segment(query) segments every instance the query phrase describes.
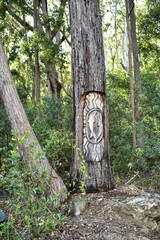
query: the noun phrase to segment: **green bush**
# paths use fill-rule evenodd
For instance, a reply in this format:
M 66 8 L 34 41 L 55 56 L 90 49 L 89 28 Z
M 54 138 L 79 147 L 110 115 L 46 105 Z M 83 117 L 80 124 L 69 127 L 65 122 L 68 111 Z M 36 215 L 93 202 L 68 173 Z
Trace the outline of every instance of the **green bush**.
M 50 180 L 50 174 L 42 170 L 41 175 L 36 174 L 36 170 L 33 165 L 32 169 L 30 169 L 28 167 L 20 156 L 16 143 L 15 143 L 11 152 L 10 158 L 7 159 L 7 163 L 9 164 L 8 174 L 3 176 L 4 178 L 6 189 L 10 195 L 10 199 L 6 203 L 7 207 L 9 211 L 8 221 L 1 225 L 0 234 L 0 238 L 5 239 L 13 239 L 17 240 L 22 239 L 28 239 L 28 240 L 37 238 L 40 239 L 50 239 L 53 234 L 54 236 L 54 231 L 57 225 L 63 225 L 65 217 L 60 209 L 60 207 L 55 204 L 60 196 L 55 192 L 52 196 L 49 192 Z M 40 157 L 43 159 L 43 153 Z
M 133 152 L 132 147 L 132 129 L 131 110 L 131 106 L 129 78 L 125 72 L 118 70 L 115 74 L 111 74 L 107 76 L 107 90 L 109 106 L 109 131 L 110 153 L 111 161 L 115 174 L 121 174 L 125 175 L 138 170 L 143 171 L 149 171 L 150 168 L 159 161 L 160 157 L 160 124 L 159 126 L 160 119 L 160 115 L 159 111 L 160 107 L 160 90 L 160 82 L 157 75 L 153 73 L 142 73 L 142 89 L 143 87 L 142 103 L 143 119 L 140 126 L 137 122 L 136 125 L 137 137 L 142 131 L 143 135 L 144 145 L 140 148 L 137 147 Z

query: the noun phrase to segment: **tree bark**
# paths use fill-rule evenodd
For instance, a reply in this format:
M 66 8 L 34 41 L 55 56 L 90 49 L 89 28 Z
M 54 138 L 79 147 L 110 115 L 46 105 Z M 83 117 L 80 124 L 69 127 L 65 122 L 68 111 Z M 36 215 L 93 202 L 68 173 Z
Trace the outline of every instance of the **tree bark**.
M 124 46 L 125 34 L 125 30 L 122 34 L 122 61 L 125 69 L 127 70 L 126 66 L 126 62 L 124 50 Z
M 131 101 L 131 109 L 132 125 L 133 125 L 132 128 L 133 144 L 133 148 L 137 147 L 136 146 L 136 138 L 135 121 L 135 113 L 134 92 L 133 74 L 132 60 L 132 56 L 131 39 L 130 32 L 129 19 L 128 15 L 129 11 L 128 1 L 126 0 L 125 0 L 126 10 L 126 20 L 127 28 L 129 43 L 128 55 L 129 65 L 130 84 Z
M 129 0 L 129 9 L 130 27 L 131 38 L 132 46 L 133 55 L 134 71 L 134 76 L 137 89 L 138 96 L 137 103 L 137 108 L 136 113 L 137 119 L 142 119 L 143 115 L 142 111 L 141 110 L 141 105 L 142 89 L 141 84 L 140 67 L 138 53 L 138 49 L 136 33 L 136 22 L 134 10 L 134 2 L 133 0 Z
M 129 72 L 129 62 L 128 49 L 128 36 L 127 31 L 128 33 L 127 29 L 127 26 L 125 26 L 125 42 L 126 56 L 126 64 L 127 72 Z
M 126 71 L 127 73 L 129 69 L 128 54 L 128 41 L 127 30 L 126 23 L 124 26 L 124 30 L 121 31 L 123 31 L 122 35 L 123 33 L 122 40 L 122 60 L 124 68 Z
M 111 173 L 109 152 L 108 133 L 109 129 L 108 114 L 108 106 L 106 94 L 106 81 L 104 53 L 101 18 L 98 0 L 91 1 L 85 0 L 69 0 L 70 19 L 71 29 L 72 53 L 72 69 L 73 91 L 74 126 L 74 137 L 76 146 L 73 151 L 73 160 L 71 168 L 71 181 L 74 186 L 75 182 L 78 191 L 82 182 L 86 185 L 86 191 L 90 191 L 100 189 L 109 189 L 113 187 Z M 86 179 L 85 175 L 89 176 Z
M 19 147 L 21 154 L 29 168 L 32 168 L 32 166 L 36 169 L 39 175 L 41 174 L 41 171 L 47 171 L 50 175 L 51 179 L 50 184 L 50 195 L 55 191 L 60 194 L 60 200 L 62 200 L 66 193 L 66 189 L 64 189 L 64 184 L 62 180 L 54 171 L 51 167 L 46 157 L 42 160 L 43 159 L 35 157 L 39 151 L 42 151 L 41 147 L 31 127 L 27 118 L 23 107 L 18 95 L 12 76 L 8 66 L 7 59 L 4 52 L 1 39 L 0 40 L 0 96 L 4 105 L 5 110 L 12 129 L 18 132 L 16 137 L 20 139 L 24 137 L 25 132 L 28 131 L 30 135 L 23 144 L 19 143 Z M 32 153 L 32 158 L 29 157 L 29 151 L 34 149 L 30 146 L 37 142 L 36 147 L 36 151 Z M 63 193 L 61 190 L 62 187 Z
M 105 42 L 103 30 L 102 31 L 103 41 L 104 55 L 105 61 L 105 65 L 107 73 L 108 75 L 110 72 L 110 70 L 107 58 L 105 46 Z
M 142 88 L 141 84 L 140 67 L 138 55 L 138 49 L 136 33 L 136 22 L 134 10 L 134 1 L 132 0 L 128 0 L 129 2 L 129 15 L 128 15 L 130 19 L 130 30 L 132 46 L 133 57 L 134 69 L 134 74 L 135 82 L 137 90 L 136 103 L 136 116 L 139 129 L 138 128 L 137 143 L 139 147 L 142 147 L 144 143 L 143 136 L 143 132 L 141 124 L 141 121 L 143 117 L 142 106 Z
M 158 74 L 160 80 L 160 56 L 158 46 L 158 42 L 156 37 L 156 55 L 158 56 L 156 56 L 158 68 Z
M 40 117 L 40 111 L 39 107 L 40 101 L 40 71 L 39 62 L 39 58 L 38 43 L 36 43 L 35 52 L 35 76 L 34 80 L 35 84 L 35 89 L 36 105 L 36 116 L 39 117 Z M 34 8 L 34 29 L 35 33 L 38 32 L 39 18 L 39 12 L 38 8 L 39 6 L 39 2 L 38 0 L 34 0 L 33 2 Z
M 119 69 L 119 62 L 118 51 L 118 47 L 117 32 L 117 0 L 115 0 L 115 13 L 114 20 L 115 34 L 115 43 L 116 55 L 117 65 L 117 69 Z
M 57 73 L 55 62 L 53 58 L 48 66 L 46 66 L 48 78 L 48 94 L 51 98 L 52 97 L 54 93 L 54 95 L 56 98 L 60 96 L 60 94 L 62 86 L 58 79 L 58 71 Z M 47 0 L 42 0 L 42 8 L 43 14 L 47 17 L 48 17 L 48 13 Z M 46 30 L 46 34 L 49 42 L 50 40 L 51 42 L 51 31 L 50 26 L 46 24 L 45 26 Z

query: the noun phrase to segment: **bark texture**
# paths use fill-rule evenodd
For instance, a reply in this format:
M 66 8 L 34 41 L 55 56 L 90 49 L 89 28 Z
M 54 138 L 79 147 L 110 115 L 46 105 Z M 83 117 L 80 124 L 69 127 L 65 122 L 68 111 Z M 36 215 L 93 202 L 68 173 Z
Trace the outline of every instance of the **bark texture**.
M 40 74 L 39 57 L 38 44 L 36 44 L 34 56 L 35 56 L 35 76 L 34 80 L 35 88 L 36 106 L 36 116 L 39 117 L 40 117 L 40 111 L 39 107 L 40 101 Z M 38 0 L 34 0 L 33 4 L 34 6 L 34 31 L 37 32 L 38 32 L 39 28 L 39 9 L 38 11 L 39 2 Z
M 110 189 L 112 186 L 110 163 L 109 155 L 108 132 L 109 127 L 108 122 L 108 107 L 106 95 L 106 85 L 105 64 L 104 53 L 101 18 L 98 0 L 93 1 L 81 0 L 70 0 L 69 2 L 71 30 L 72 50 L 72 68 L 73 90 L 74 125 L 74 136 L 76 148 L 73 151 L 73 161 L 71 169 L 71 180 L 73 184 L 76 182 L 76 178 L 78 178 L 77 189 L 81 181 L 85 182 L 87 191 L 95 190 L 101 188 L 106 189 Z M 83 172 L 85 164 L 86 172 L 88 176 L 86 179 Z M 84 157 L 85 163 L 82 161 Z
M 24 144 L 19 146 L 22 155 L 24 159 L 24 160 L 28 159 L 27 163 L 28 167 L 32 167 L 34 164 L 34 166 L 38 172 L 38 174 L 41 174 L 42 169 L 44 171 L 50 172 L 49 173 L 51 177 L 50 187 L 50 191 L 51 195 L 55 191 L 60 194 L 60 199 L 62 200 L 66 192 L 65 188 L 62 193 L 60 188 L 64 188 L 64 183 L 63 182 L 61 178 L 57 175 L 50 165 L 46 157 L 43 160 L 35 157 L 38 153 L 38 151 L 42 151 L 40 144 L 39 144 L 26 116 L 24 109 L 18 95 L 12 76 L 8 66 L 7 59 L 4 52 L 1 39 L 0 40 L 0 96 L 4 105 L 5 110 L 9 121 L 13 130 L 18 131 L 17 138 L 21 138 L 24 137 L 25 130 L 29 132 L 31 136 L 27 138 L 27 139 Z M 31 145 L 33 145 L 33 141 L 34 142 L 38 143 L 36 145 L 37 151 L 33 152 L 33 154 L 32 159 L 28 158 L 28 153 L 31 149 L 32 151 Z
M 117 65 L 117 69 L 119 69 L 119 63 L 118 50 L 118 46 L 117 31 L 117 4 L 118 4 L 117 0 L 115 0 L 115 9 L 114 22 L 114 26 L 115 30 L 114 28 L 115 32 L 115 43 L 116 55 Z
M 129 10 L 130 26 L 130 30 L 132 46 L 133 57 L 134 69 L 134 75 L 137 93 L 136 96 L 136 116 L 138 129 L 137 134 L 137 143 L 138 147 L 143 147 L 144 143 L 143 132 L 141 121 L 143 119 L 142 104 L 142 88 L 141 83 L 140 66 L 138 54 L 138 49 L 136 33 L 136 22 L 134 8 L 134 0 L 128 0 L 129 2 Z
M 136 115 L 138 120 L 143 118 L 143 114 L 141 110 L 141 105 L 142 89 L 141 84 L 140 67 L 138 55 L 138 49 L 136 33 L 136 22 L 134 10 L 134 2 L 133 0 L 129 0 L 129 9 L 130 27 L 131 36 L 132 46 L 133 55 L 134 71 L 135 82 L 136 84 L 138 96 L 137 99 L 137 104 Z
M 125 0 L 126 10 L 126 18 L 127 28 L 129 43 L 128 55 L 129 65 L 130 84 L 131 100 L 131 110 L 132 124 L 133 124 L 132 128 L 133 144 L 133 148 L 137 147 L 136 146 L 136 138 L 135 121 L 135 107 L 134 90 L 133 75 L 132 58 L 132 54 L 131 43 L 131 39 L 129 23 L 129 8 L 127 0 Z

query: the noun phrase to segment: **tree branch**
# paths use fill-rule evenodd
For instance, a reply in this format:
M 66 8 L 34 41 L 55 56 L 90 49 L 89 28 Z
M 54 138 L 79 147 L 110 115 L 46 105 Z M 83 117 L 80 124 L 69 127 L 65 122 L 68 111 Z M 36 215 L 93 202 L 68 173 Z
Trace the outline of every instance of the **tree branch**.
M 26 27 L 26 29 L 33 31 L 34 30 L 32 26 L 28 23 L 26 22 L 22 19 L 14 12 L 9 8 L 8 7 L 7 5 L 6 8 L 9 14 L 24 27 Z

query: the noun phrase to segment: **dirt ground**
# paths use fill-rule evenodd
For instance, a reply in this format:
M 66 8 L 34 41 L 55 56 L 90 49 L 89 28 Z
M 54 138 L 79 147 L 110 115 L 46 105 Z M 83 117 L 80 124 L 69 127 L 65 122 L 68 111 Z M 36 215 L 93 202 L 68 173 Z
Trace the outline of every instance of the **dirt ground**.
M 160 240 L 160 233 L 156 227 L 153 230 L 151 227 L 147 227 L 143 224 L 126 219 L 113 211 L 113 205 L 119 201 L 131 196 L 138 195 L 129 192 L 125 192 L 117 190 L 113 191 L 101 193 L 87 194 L 87 198 L 89 199 L 89 206 L 87 210 L 81 215 L 76 217 L 68 217 L 67 221 L 66 221 L 64 226 L 59 237 L 60 240 L 76 240 L 80 239 L 97 240 Z
M 68 216 L 63 226 L 56 230 L 53 237 L 46 238 L 46 240 L 52 239 L 67 240 L 77 240 L 81 239 L 96 240 L 160 240 L 160 231 L 156 228 L 147 227 L 143 224 L 126 219 L 113 211 L 113 205 L 122 200 L 130 196 L 140 194 L 133 191 L 129 191 L 125 189 L 117 189 L 109 192 L 93 193 L 88 194 L 84 197 L 87 197 L 89 202 L 89 206 L 83 214 L 79 216 L 73 216 L 75 217 Z M 3 210 L 4 201 L 6 197 L 0 195 L 0 209 Z M 77 197 L 76 193 L 73 197 Z

